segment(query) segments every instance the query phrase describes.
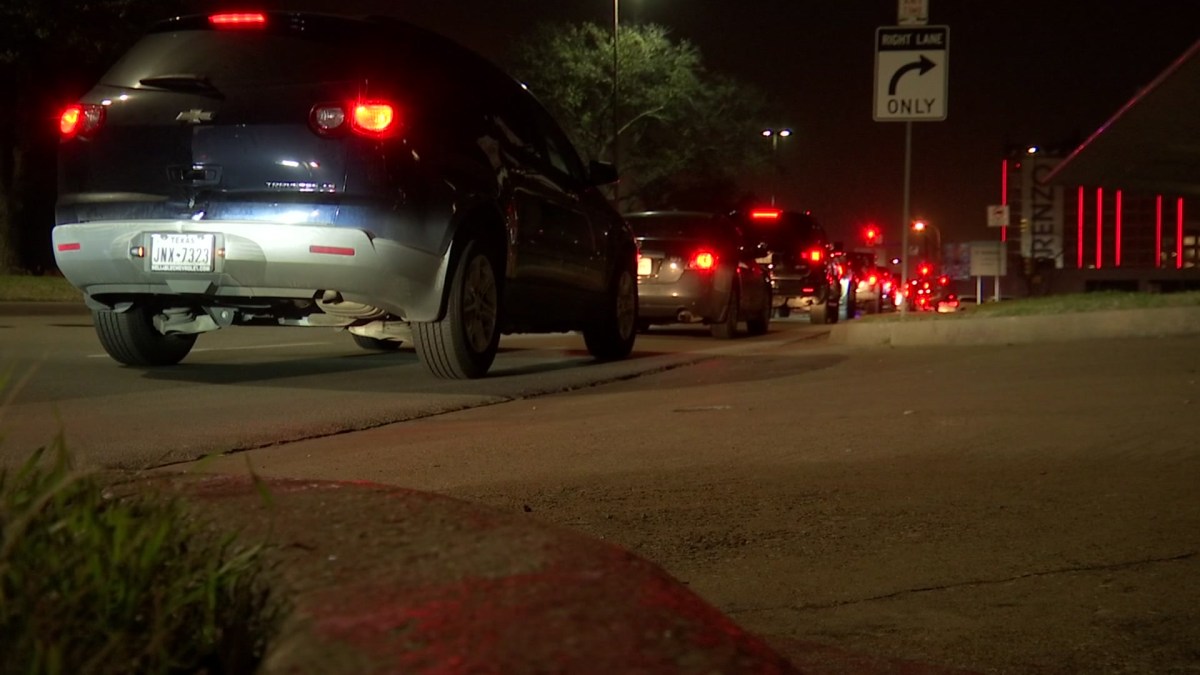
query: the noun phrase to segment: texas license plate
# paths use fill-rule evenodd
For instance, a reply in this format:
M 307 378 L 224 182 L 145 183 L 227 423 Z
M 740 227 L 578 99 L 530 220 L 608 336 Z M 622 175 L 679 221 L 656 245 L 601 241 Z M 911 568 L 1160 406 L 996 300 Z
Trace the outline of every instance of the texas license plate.
M 206 234 L 184 233 L 151 233 L 150 238 L 150 271 L 181 272 L 211 272 L 214 268 L 215 235 L 210 233 Z

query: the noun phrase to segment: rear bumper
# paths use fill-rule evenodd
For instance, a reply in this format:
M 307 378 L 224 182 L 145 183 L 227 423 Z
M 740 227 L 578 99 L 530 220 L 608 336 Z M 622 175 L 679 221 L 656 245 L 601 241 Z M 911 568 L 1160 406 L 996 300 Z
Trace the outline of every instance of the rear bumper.
M 814 284 L 810 279 L 804 278 L 799 279 L 791 278 L 775 278 L 772 282 L 772 308 L 786 306 L 791 309 L 804 310 L 810 309 L 812 305 L 825 303 L 830 295 L 828 287 L 823 284 Z
M 669 283 L 661 283 L 643 279 L 638 282 L 639 319 L 653 323 L 711 322 L 718 320 L 727 300 L 727 293 L 722 293 L 715 288 L 712 277 L 702 278 L 698 275 L 686 274 L 677 281 Z
M 139 220 L 133 221 L 104 221 L 58 225 L 52 232 L 53 248 L 58 268 L 72 284 L 84 292 L 92 308 L 102 308 L 143 296 L 180 297 L 189 304 L 214 304 L 269 300 L 311 300 L 326 291 L 337 291 L 346 301 L 375 306 L 408 321 L 427 321 L 437 319 L 450 252 L 438 255 L 379 238 L 357 229 L 244 221 Z M 215 252 L 212 272 L 168 272 L 151 270 L 150 233 L 213 233 Z

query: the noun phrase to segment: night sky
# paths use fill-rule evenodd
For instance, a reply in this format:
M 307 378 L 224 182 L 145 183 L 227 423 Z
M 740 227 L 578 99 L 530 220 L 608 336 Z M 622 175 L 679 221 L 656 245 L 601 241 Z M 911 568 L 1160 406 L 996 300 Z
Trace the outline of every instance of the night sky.
M 946 121 L 914 123 L 911 214 L 937 224 L 948 242 L 995 238 L 986 225 L 986 205 L 1000 202 L 1000 160 L 1008 144 L 1060 145 L 1085 139 L 1200 37 L 1200 0 L 930 0 L 930 24 L 950 26 L 948 115 Z M 781 206 L 813 210 L 834 236 L 848 239 L 866 222 L 880 223 L 892 244 L 899 240 L 903 190 L 904 123 L 873 121 L 875 28 L 896 23 L 897 0 L 620 0 L 622 21 L 658 23 L 700 48 L 708 67 L 764 89 L 787 113 L 778 123 L 796 132 L 778 147 L 787 172 L 778 193 Z M 536 21 L 592 21 L 611 26 L 613 3 L 605 0 L 278 0 L 257 5 L 268 8 L 387 13 L 441 32 L 503 63 L 516 39 Z M 768 174 L 748 179 L 747 187 L 769 195 Z M 765 143 L 760 136 L 746 142 Z

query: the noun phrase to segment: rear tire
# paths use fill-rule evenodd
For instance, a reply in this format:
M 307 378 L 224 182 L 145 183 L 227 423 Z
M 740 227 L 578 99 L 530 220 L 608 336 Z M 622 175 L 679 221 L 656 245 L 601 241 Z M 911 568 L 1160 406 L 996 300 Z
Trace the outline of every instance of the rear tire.
M 398 340 L 388 340 L 352 334 L 352 338 L 357 346 L 368 351 L 390 352 L 400 349 L 402 342 Z
M 768 332 L 769 324 L 772 315 L 771 298 L 770 293 L 766 292 L 763 298 L 763 304 L 758 316 L 747 319 L 747 331 L 749 335 L 754 336 L 764 335 Z
M 421 360 L 433 375 L 448 379 L 473 379 L 483 377 L 491 366 L 497 353 L 499 338 L 499 288 L 495 265 L 482 242 L 475 240 L 467 244 L 455 267 L 444 317 L 436 322 L 413 322 L 414 345 Z
M 726 340 L 736 337 L 740 308 L 740 294 L 737 287 L 733 286 L 730 291 L 727 303 L 723 313 L 723 320 L 710 326 L 710 332 L 714 338 Z
M 618 272 L 613 280 L 606 303 L 605 314 L 599 321 L 584 329 L 583 333 L 585 344 L 590 354 L 598 360 L 606 361 L 626 358 L 632 352 L 637 330 L 638 300 L 637 289 L 634 273 L 628 266 L 624 266 Z
M 95 329 L 102 347 L 117 362 L 131 366 L 168 366 L 177 364 L 191 351 L 198 334 L 180 334 L 164 335 L 155 328 L 153 322 L 153 313 L 142 307 L 135 306 L 124 312 L 97 310 L 92 312 Z
M 828 299 L 821 303 L 812 305 L 809 310 L 810 322 L 815 325 L 822 325 L 828 323 L 829 311 L 829 303 Z

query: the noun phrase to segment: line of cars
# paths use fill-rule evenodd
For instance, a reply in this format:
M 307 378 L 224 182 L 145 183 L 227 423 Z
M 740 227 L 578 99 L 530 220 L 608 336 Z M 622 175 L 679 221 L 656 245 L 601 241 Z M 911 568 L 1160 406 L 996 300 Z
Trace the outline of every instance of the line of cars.
M 342 328 L 364 349 L 388 350 L 410 342 L 428 371 L 443 378 L 478 378 L 488 373 L 504 333 L 579 332 L 590 354 L 603 361 L 629 356 L 638 330 L 658 324 L 700 322 L 719 338 L 734 337 L 743 321 L 750 335 L 766 333 L 771 319 L 804 312 L 818 325 L 854 315 L 860 301 L 882 308 L 880 296 L 833 247 L 821 225 L 808 213 L 768 208 L 717 214 L 682 212 L 617 213 L 599 188 L 617 180 L 613 166 L 582 160 L 563 130 L 525 87 L 485 59 L 445 38 L 395 19 L 273 11 L 179 16 L 156 24 L 83 95 L 59 114 L 59 181 L 52 240 L 58 269 L 84 294 L 101 345 L 116 362 L 135 367 L 173 366 L 186 358 L 200 334 L 235 326 L 271 325 Z
M 639 329 L 644 331 L 655 325 L 693 323 L 706 324 L 715 338 L 734 338 L 742 320 L 749 335 L 765 334 L 770 318 L 806 314 L 814 324 L 824 324 L 855 316 L 859 312 L 875 313 L 892 307 L 892 281 L 886 269 L 876 265 L 871 254 L 838 252 L 820 223 L 810 213 L 772 208 L 741 209 L 726 213 L 679 211 L 652 211 L 626 214 L 638 242 Z

